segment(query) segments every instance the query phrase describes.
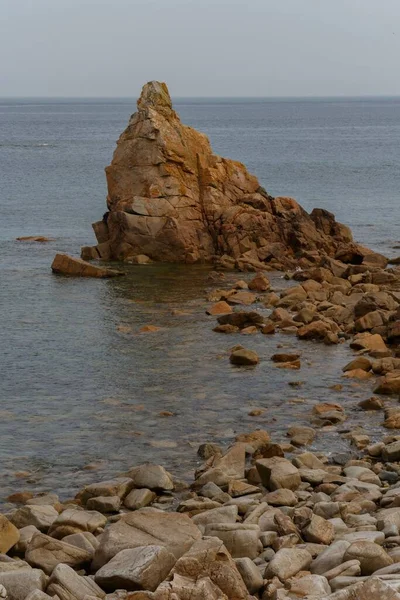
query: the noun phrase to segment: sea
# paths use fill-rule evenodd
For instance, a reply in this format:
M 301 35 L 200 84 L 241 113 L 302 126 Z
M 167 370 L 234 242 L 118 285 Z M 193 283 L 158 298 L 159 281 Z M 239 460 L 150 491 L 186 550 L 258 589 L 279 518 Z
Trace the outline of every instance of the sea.
M 110 280 L 71 279 L 53 275 L 50 266 L 56 251 L 78 256 L 81 246 L 96 243 L 90 224 L 106 212 L 105 166 L 110 163 L 116 141 L 135 109 L 135 99 L 26 99 L 0 99 L 0 330 L 1 340 L 0 379 L 0 452 L 1 500 L 16 490 L 56 491 L 64 498 L 72 497 L 83 484 L 111 477 L 145 461 L 163 464 L 178 478 L 189 481 L 201 461 L 196 454 L 199 444 L 211 440 L 227 446 L 238 433 L 259 428 L 268 430 L 276 441 L 285 441 L 287 427 L 294 423 L 308 424 L 313 404 L 329 399 L 345 406 L 350 425 L 360 423 L 357 402 L 371 394 L 370 382 L 355 384 L 342 381 L 341 368 L 352 355 L 346 344 L 322 350 L 314 343 L 299 343 L 286 335 L 250 337 L 245 344 L 259 353 L 261 362 L 255 369 L 238 369 L 229 365 L 229 347 L 243 341 L 243 336 L 221 336 L 212 331 L 216 319 L 206 316 L 209 267 L 199 266 L 160 265 L 129 267 L 127 277 Z M 309 211 L 316 207 L 327 209 L 352 228 L 355 240 L 391 257 L 400 255 L 400 98 L 175 99 L 174 105 L 183 122 L 208 134 L 215 153 L 242 161 L 272 196 L 293 196 Z M 302 369 L 294 373 L 275 368 L 269 359 L 278 347 L 302 351 Z M 318 434 L 315 447 L 331 452 L 347 448 L 339 428 Z M 365 414 L 362 422 L 372 437 L 379 435 L 379 417 Z M 53 240 L 42 244 L 15 241 L 18 236 L 44 235 Z M 270 276 L 277 291 L 289 284 L 277 273 Z M 228 287 L 243 274 L 230 274 L 219 284 Z M 148 323 L 160 327 L 158 332 L 143 334 L 139 329 Z

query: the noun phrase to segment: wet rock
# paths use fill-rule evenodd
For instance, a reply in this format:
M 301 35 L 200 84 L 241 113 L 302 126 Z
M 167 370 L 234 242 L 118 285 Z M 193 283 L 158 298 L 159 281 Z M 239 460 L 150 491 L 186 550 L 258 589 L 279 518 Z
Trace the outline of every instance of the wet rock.
M 383 377 L 379 380 L 378 384 L 374 390 L 374 393 L 386 395 L 400 395 L 400 371 L 394 371 L 389 373 Z
M 364 400 L 359 402 L 358 405 L 359 406 L 364 410 L 381 410 L 384 406 L 384 405 L 383 401 L 379 398 L 373 396 L 373 397 Z
M 314 440 L 316 436 L 316 432 L 313 428 L 304 426 L 293 426 L 289 428 L 287 433 L 290 438 L 290 443 L 297 447 L 310 445 Z
M 217 315 L 221 315 L 225 314 L 232 313 L 232 308 L 228 303 L 224 301 L 220 301 L 211 306 L 208 310 L 207 308 L 206 314 L 214 316 Z
M 107 591 L 114 591 L 118 589 L 124 589 L 129 591 L 140 590 L 140 589 L 154 591 L 159 585 L 168 575 L 176 561 L 176 557 L 168 551 L 162 546 L 149 545 L 130 549 L 122 550 L 116 555 L 95 574 L 95 582 L 102 588 Z
M 248 283 L 248 288 L 251 290 L 255 291 L 264 292 L 270 289 L 271 285 L 269 279 L 262 273 L 257 273 L 253 279 Z
M 253 351 L 244 348 L 233 351 L 230 356 L 230 360 L 231 364 L 238 366 L 252 366 L 258 364 L 259 358 L 257 354 Z
M 229 296 L 229 303 L 236 305 L 250 305 L 256 302 L 257 298 L 255 295 L 248 291 L 244 290 L 240 290 Z
M 213 330 L 214 332 L 221 333 L 229 334 L 231 333 L 235 333 L 239 332 L 239 328 L 233 325 L 227 324 L 223 325 L 217 325 Z
M 29 242 L 33 242 L 44 243 L 54 241 L 53 239 L 45 236 L 39 236 L 41 235 L 37 236 L 21 236 L 16 238 L 16 241 Z
M 371 362 L 368 358 L 361 356 L 354 359 L 345 366 L 342 370 L 344 372 L 351 371 L 357 369 L 361 369 L 365 371 L 370 371 L 372 367 L 372 363 Z
M 57 253 L 51 266 L 53 273 L 71 276 L 102 278 L 106 278 L 124 275 L 122 272 L 93 265 L 86 261 L 60 253 Z
M 387 347 L 381 335 L 377 334 L 365 333 L 362 333 L 355 335 L 349 347 L 355 350 L 378 351 L 386 351 Z
M 301 327 L 297 330 L 297 336 L 299 339 L 310 340 L 323 340 L 328 332 L 329 328 L 327 324 L 321 321 L 315 321 Z
M 296 353 L 275 353 L 271 358 L 272 361 L 278 363 L 285 363 L 296 362 L 300 358 L 300 354 Z

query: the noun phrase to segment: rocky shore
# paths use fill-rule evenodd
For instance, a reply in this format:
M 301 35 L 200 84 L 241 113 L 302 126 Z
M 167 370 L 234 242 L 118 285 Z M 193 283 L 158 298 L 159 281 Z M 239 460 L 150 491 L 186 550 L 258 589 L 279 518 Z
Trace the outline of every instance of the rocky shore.
M 290 444 L 275 444 L 264 429 L 240 435 L 226 451 L 211 441 L 199 447 L 198 453 L 204 460 L 191 486 L 178 481 L 160 465 L 142 464 L 111 480 L 91 484 L 83 488 L 73 500 L 61 503 L 56 494 L 42 494 L 35 497 L 25 491 L 10 498 L 18 507 L 1 516 L 0 597 L 12 600 L 44 600 L 51 597 L 63 600 L 92 600 L 97 597 L 112 600 L 238 600 L 331 599 L 399 600 L 400 596 L 400 486 L 400 436 L 389 436 L 353 455 L 349 452 L 329 457 L 303 449 L 312 439 L 309 428 L 295 427 L 289 431 Z M 341 408 L 320 404 L 317 413 L 330 421 Z
M 86 485 L 72 500 L 61 502 L 56 494 L 17 493 L 7 499 L 16 506 L 1 516 L 0 597 L 16 600 L 92 600 L 99 597 L 114 600 L 270 600 L 321 599 L 400 600 L 400 437 L 395 430 L 400 428 L 400 412 L 394 402 L 400 393 L 400 358 L 398 354 L 400 315 L 399 271 L 372 265 L 347 263 L 327 258 L 310 269 L 299 269 L 285 276 L 296 283 L 276 294 L 266 274 L 259 272 L 247 283 L 240 279 L 234 286 L 224 290 L 224 272 L 211 273 L 214 289 L 209 295 L 208 313 L 217 319 L 215 331 L 231 340 L 230 362 L 239 369 L 258 369 L 258 356 L 251 348 L 252 335 L 292 334 L 305 343 L 339 344 L 349 342 L 354 351 L 354 361 L 342 367 L 345 377 L 370 379 L 375 396 L 361 402 L 361 410 L 385 410 L 384 426 L 394 431 L 373 444 L 362 429 L 345 430 L 345 408 L 324 398 L 313 409 L 309 426 L 293 426 L 288 429 L 288 443 L 275 443 L 271 432 L 261 429 L 238 435 L 229 448 L 222 448 L 212 440 L 197 449 L 204 463 L 198 468 L 191 484 L 179 481 L 160 464 L 139 464 L 112 479 Z M 347 452 L 320 454 L 315 447 L 316 434 L 339 423 L 349 443 Z M 301 370 L 301 353 L 281 351 L 270 356 L 277 368 Z M 254 302 L 263 303 L 269 314 L 250 308 Z

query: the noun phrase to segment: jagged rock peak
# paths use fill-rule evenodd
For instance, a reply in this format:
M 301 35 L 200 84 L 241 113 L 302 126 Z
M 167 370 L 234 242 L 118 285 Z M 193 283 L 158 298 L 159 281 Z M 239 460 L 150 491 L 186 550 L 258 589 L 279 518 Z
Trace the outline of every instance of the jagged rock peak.
M 152 260 L 167 262 L 209 262 L 218 257 L 224 257 L 225 264 L 250 265 L 255 268 L 288 268 L 313 264 L 325 256 L 333 257 L 344 246 L 352 242 L 351 230 L 336 221 L 333 214 L 317 208 L 309 215 L 294 199 L 270 196 L 243 164 L 214 154 L 207 136 L 182 123 L 173 109 L 168 89 L 165 83 L 152 81 L 145 84 L 137 104 L 138 109 L 119 138 L 111 164 L 106 169 L 108 192 L 107 202 L 108 210 L 102 221 L 93 225 L 99 243 L 95 248 L 84 248 L 84 258 L 107 258 L 136 262 L 138 257 L 145 255 Z
M 139 111 L 151 108 L 159 112 L 172 111 L 172 103 L 168 88 L 165 82 L 151 81 L 143 86 L 141 94 L 137 102 L 137 106 Z

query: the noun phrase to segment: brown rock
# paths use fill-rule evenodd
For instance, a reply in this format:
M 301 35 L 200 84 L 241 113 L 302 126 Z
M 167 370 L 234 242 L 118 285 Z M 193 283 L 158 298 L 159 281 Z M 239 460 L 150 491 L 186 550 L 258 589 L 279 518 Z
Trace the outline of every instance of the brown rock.
M 251 290 L 255 291 L 264 292 L 268 290 L 271 286 L 269 279 L 262 273 L 257 273 L 255 277 L 249 282 L 248 287 Z
M 297 361 L 300 357 L 300 354 L 296 353 L 277 353 L 273 355 L 272 355 L 271 359 L 273 362 L 280 363 L 284 363 L 293 362 Z
M 327 324 L 321 321 L 316 321 L 308 324 L 298 329 L 297 334 L 299 339 L 323 340 L 328 332 L 329 328 Z
M 253 351 L 244 348 L 233 351 L 230 356 L 230 360 L 231 364 L 238 366 L 249 366 L 258 364 L 259 360 L 258 355 Z
M 383 401 L 379 398 L 373 396 L 373 397 L 369 398 L 358 403 L 358 407 L 359 406 L 364 410 L 380 410 L 384 407 Z
M 380 379 L 377 386 L 374 390 L 374 393 L 386 395 L 396 395 L 400 394 L 400 371 L 392 371 L 385 376 Z
M 227 302 L 223 301 L 219 301 L 212 306 L 208 309 L 207 308 L 206 314 L 214 316 L 216 315 L 227 314 L 232 312 L 232 308 Z
M 92 265 L 84 260 L 69 256 L 58 252 L 55 257 L 51 266 L 53 273 L 71 276 L 102 278 L 114 277 L 116 276 L 125 275 L 122 272 Z
M 6 554 L 20 539 L 20 532 L 4 515 L 0 515 L 0 553 Z
M 352 238 L 348 229 L 335 221 L 333 215 L 324 210 L 316 209 L 309 215 L 291 198 L 273 198 L 266 193 L 254 176 L 250 175 L 243 164 L 214 155 L 206 136 L 182 124 L 172 107 L 168 90 L 165 84 L 153 81 L 145 85 L 138 103 L 138 111 L 131 119 L 127 128 L 120 138 L 111 164 L 106 170 L 108 189 L 108 212 L 102 221 L 94 225 L 98 241 L 109 241 L 112 258 L 122 259 L 144 253 L 154 260 L 181 262 L 209 261 L 216 255 L 221 257 L 220 263 L 229 267 L 235 264 L 242 269 L 264 269 L 265 263 L 294 265 L 299 263 L 295 255 L 304 254 L 306 264 L 323 253 L 333 256 L 341 245 L 350 243 Z
M 17 241 L 28 242 L 36 242 L 43 243 L 47 242 L 54 241 L 53 239 L 43 236 L 23 236 L 21 237 L 17 237 L 16 239 Z

